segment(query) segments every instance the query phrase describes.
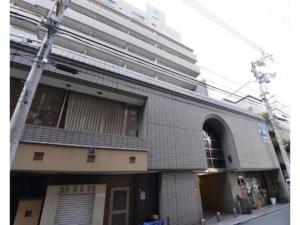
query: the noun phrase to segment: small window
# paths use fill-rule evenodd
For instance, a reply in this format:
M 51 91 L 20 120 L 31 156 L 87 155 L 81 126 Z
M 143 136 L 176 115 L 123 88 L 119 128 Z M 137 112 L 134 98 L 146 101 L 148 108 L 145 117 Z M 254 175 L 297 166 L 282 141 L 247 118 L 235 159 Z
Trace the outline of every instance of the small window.
M 95 162 L 96 155 L 91 155 L 90 153 L 87 157 L 87 162 Z
M 44 152 L 35 152 L 33 158 L 33 160 L 43 160 L 44 154 Z
M 26 210 L 24 216 L 25 217 L 31 217 L 32 215 L 32 211 L 30 210 Z
M 136 157 L 129 157 L 129 163 L 134 164 L 136 161 Z

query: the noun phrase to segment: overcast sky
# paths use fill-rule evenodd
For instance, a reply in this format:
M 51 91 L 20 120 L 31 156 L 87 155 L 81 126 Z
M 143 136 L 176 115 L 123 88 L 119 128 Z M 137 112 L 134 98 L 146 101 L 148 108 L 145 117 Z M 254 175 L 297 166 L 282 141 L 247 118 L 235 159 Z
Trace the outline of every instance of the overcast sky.
M 188 5 L 181 0 L 124 0 L 144 11 L 146 7 L 146 3 L 153 5 L 165 13 L 167 25 L 180 33 L 182 42 L 193 49 L 198 58 L 197 64 L 212 70 L 236 82 L 234 83 L 212 74 L 202 69 L 199 79 L 205 78 L 212 84 L 230 91 L 235 91 L 246 82 L 254 79 L 253 75 L 250 70 L 251 61 L 257 60 L 261 53 L 256 51 L 230 34 Z M 282 65 L 273 64 L 269 69 L 270 72 L 277 72 L 276 80 L 272 80 L 269 89 L 271 94 L 275 94 L 278 100 L 284 104 L 290 105 L 290 98 L 289 88 L 281 88 L 290 86 L 290 74 L 287 67 L 289 50 L 287 46 L 289 39 L 289 0 L 196 0 L 196 1 L 235 28 L 247 37 L 263 48 L 266 52 L 274 54 L 274 58 Z M 242 95 L 251 94 L 258 97 L 258 88 L 256 83 L 252 83 L 236 94 Z M 210 93 L 213 97 L 220 98 L 218 94 Z

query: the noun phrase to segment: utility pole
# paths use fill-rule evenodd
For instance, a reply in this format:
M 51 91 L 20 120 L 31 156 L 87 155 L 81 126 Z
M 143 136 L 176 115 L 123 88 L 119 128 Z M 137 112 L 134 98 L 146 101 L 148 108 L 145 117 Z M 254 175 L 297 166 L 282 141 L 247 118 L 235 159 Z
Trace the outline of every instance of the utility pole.
M 42 42 L 27 79 L 25 83 L 16 107 L 14 111 L 13 115 L 11 119 L 10 132 L 10 167 L 12 167 L 13 162 L 14 162 L 18 146 L 25 124 L 28 113 L 40 79 L 44 68 L 45 63 L 47 63 L 49 54 L 56 35 L 58 29 L 60 25 L 64 14 L 68 6 L 69 6 L 70 0 L 56 0 L 50 10 L 46 20 L 41 23 L 47 28 L 47 32 Z
M 252 62 L 252 67 L 251 71 L 254 75 L 259 85 L 261 94 L 260 96 L 263 102 L 264 102 L 267 109 L 268 114 L 270 123 L 273 130 L 275 134 L 275 137 L 279 146 L 280 151 L 285 165 L 288 178 L 290 178 L 290 165 L 289 161 L 282 138 L 278 130 L 269 101 L 267 97 L 268 92 L 264 86 L 265 85 L 270 82 L 270 77 L 275 77 L 275 74 L 265 73 L 261 72 L 257 70 L 257 67 L 261 67 L 266 65 L 265 61 L 268 59 L 272 61 L 273 60 L 273 56 L 271 55 L 267 55 L 262 52 L 263 54 L 262 58 L 254 62 Z

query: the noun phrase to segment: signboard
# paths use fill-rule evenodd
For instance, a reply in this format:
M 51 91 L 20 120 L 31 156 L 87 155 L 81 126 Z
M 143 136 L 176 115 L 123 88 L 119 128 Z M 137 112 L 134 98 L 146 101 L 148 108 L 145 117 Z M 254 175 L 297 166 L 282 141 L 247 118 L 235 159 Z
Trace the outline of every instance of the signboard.
M 258 122 L 257 124 L 258 128 L 258 132 L 260 135 L 263 141 L 267 143 L 270 143 L 269 133 L 267 128 L 266 124 L 262 122 Z

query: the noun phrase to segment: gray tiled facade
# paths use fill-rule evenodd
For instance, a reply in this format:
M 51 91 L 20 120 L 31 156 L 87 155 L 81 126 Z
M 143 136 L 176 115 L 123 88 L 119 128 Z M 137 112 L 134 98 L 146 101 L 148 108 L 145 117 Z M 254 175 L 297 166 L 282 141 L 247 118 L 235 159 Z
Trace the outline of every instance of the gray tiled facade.
M 83 43 L 67 36 L 57 35 L 40 83 L 55 86 L 61 81 L 64 89 L 67 82 L 83 87 L 82 94 L 89 94 L 87 88 L 104 90 L 122 97 L 135 98 L 144 102 L 139 105 L 142 112 L 139 116 L 138 137 L 96 133 L 72 130 L 65 128 L 26 125 L 22 135 L 21 142 L 71 146 L 92 147 L 102 149 L 144 151 L 148 152 L 148 167 L 146 173 L 157 176 L 159 181 L 157 187 L 159 207 L 158 213 L 166 225 L 195 225 L 200 223 L 203 216 L 199 186 L 199 173 L 207 170 L 208 166 L 203 137 L 203 126 L 208 119 L 213 118 L 221 123 L 225 135 L 222 139 L 222 148 L 225 158 L 227 172 L 270 170 L 278 169 L 279 165 L 271 141 L 265 143 L 258 131 L 258 123 L 263 123 L 263 119 L 254 114 L 217 100 L 208 97 L 205 84 L 193 78 L 199 76 L 199 68 L 196 64 L 197 58 L 191 49 L 185 46 L 179 40 L 172 40 L 177 36 L 175 32 L 164 26 L 156 29 L 150 29 L 131 18 L 132 13 L 120 15 L 115 11 L 120 9 L 107 8 L 104 0 L 101 7 L 93 1 L 74 0 L 67 12 L 62 27 L 96 43 Z M 36 36 L 36 25 L 14 15 L 11 19 L 11 77 L 25 80 L 41 42 Z M 37 0 L 38 4 L 33 5 L 33 1 L 14 0 L 12 5 L 24 7 L 29 11 L 18 10 L 12 6 L 11 10 L 32 19 L 41 19 L 28 11 L 46 16 L 51 2 L 45 0 Z M 138 183 L 146 189 L 151 189 L 155 184 L 141 173 Z M 63 64 L 79 71 L 76 75 L 56 68 L 55 64 Z M 229 181 L 236 182 L 236 176 L 228 177 L 224 188 L 228 193 L 233 191 Z M 234 194 L 226 196 L 227 208 L 233 208 Z M 125 11 L 131 12 L 131 6 L 122 7 L 122 1 L 117 1 Z M 127 54 L 134 50 L 134 55 Z M 143 215 L 143 208 L 138 208 Z M 148 211 L 153 213 L 151 206 Z
M 202 131 L 203 125 L 206 119 L 212 117 L 217 117 L 221 118 L 232 134 L 236 151 L 237 169 L 274 169 L 279 167 L 271 142 L 267 143 L 263 141 L 258 132 L 257 123 L 263 121 L 259 118 L 245 113 L 235 112 L 227 108 L 216 105 L 206 104 L 198 99 L 193 99 L 155 87 L 147 84 L 125 79 L 119 74 L 106 74 L 89 72 L 88 74 L 83 72 L 78 75 L 74 75 L 59 71 L 49 66 L 44 76 L 49 76 L 53 77 L 58 76 L 68 80 L 75 80 L 78 82 L 87 81 L 94 85 L 96 84 L 102 87 L 112 88 L 116 91 L 124 91 L 130 95 L 138 95 L 146 98 L 146 105 L 143 114 L 143 119 L 141 128 L 143 137 L 148 140 L 149 162 L 149 169 L 193 169 L 197 170 L 207 168 L 205 151 L 203 149 Z M 94 79 L 88 79 L 94 74 Z M 14 61 L 20 60 L 15 56 Z M 57 73 L 49 75 L 49 72 Z M 22 63 L 26 63 L 23 58 Z
M 119 74 L 90 72 L 86 73 L 82 72 L 75 76 L 48 66 L 43 76 L 80 82 L 87 82 L 86 85 L 96 85 L 129 95 L 143 97 L 145 101 L 140 127 L 140 139 L 135 141 L 126 138 L 125 142 L 116 137 L 116 142 L 107 143 L 112 147 L 121 148 L 142 149 L 147 147 L 148 155 L 148 170 L 161 171 L 160 197 L 159 201 L 161 218 L 166 222 L 168 217 L 171 225 L 190 225 L 199 223 L 203 216 L 200 196 L 194 196 L 193 191 L 199 184 L 197 175 L 194 171 L 208 169 L 202 136 L 203 123 L 209 118 L 216 118 L 222 122 L 226 128 L 226 132 L 230 133 L 232 139 L 228 144 L 231 149 L 234 162 L 231 169 L 240 170 L 254 170 L 275 169 L 279 167 L 271 142 L 266 144 L 259 135 L 257 124 L 261 119 L 252 115 L 237 111 L 218 105 L 213 105 L 200 99 L 195 99 L 151 85 L 133 80 L 126 79 Z M 14 57 L 15 65 L 31 63 Z M 79 71 L 86 71 L 82 67 Z M 22 137 L 29 137 L 26 133 Z
M 187 225 L 200 224 L 202 216 L 201 202 L 200 195 L 198 195 L 196 191 L 199 187 L 197 174 L 189 172 L 165 172 L 167 173 L 162 173 L 161 178 L 160 203 L 160 211 L 161 217 L 165 222 L 169 222 L 169 224 Z M 195 194 L 192 194 L 194 190 Z

